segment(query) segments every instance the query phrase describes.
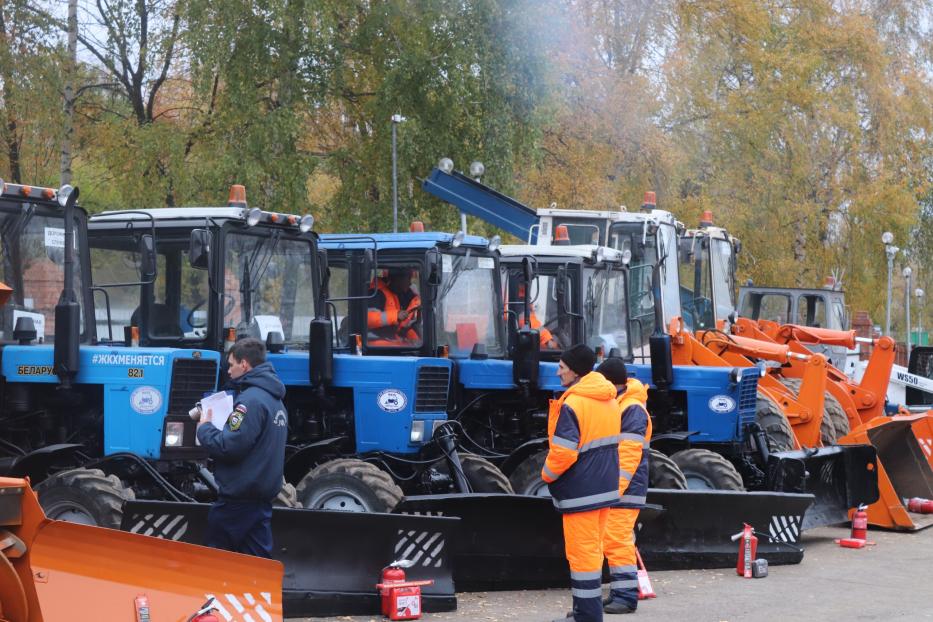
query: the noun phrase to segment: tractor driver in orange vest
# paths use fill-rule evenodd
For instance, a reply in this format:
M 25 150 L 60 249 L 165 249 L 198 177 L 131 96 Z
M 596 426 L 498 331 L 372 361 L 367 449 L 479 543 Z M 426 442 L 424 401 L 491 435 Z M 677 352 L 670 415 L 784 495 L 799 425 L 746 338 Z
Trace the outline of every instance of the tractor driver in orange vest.
M 539 330 L 539 335 L 540 349 L 551 350 L 559 350 L 560 346 L 557 339 L 548 329 L 543 327 L 542 323 L 536 314 L 533 305 L 530 310 L 530 327 L 535 330 Z M 521 307 L 517 303 L 523 303 L 525 296 L 525 284 L 518 284 L 516 306 L 517 324 L 519 329 L 524 328 L 524 313 Z M 506 307 L 507 311 L 511 303 L 507 302 Z
M 374 296 L 370 299 L 367 317 L 368 330 L 378 341 L 375 345 L 402 345 L 416 343 L 420 340 L 420 335 L 414 325 L 420 318 L 421 297 L 412 289 L 412 270 L 401 267 L 389 267 L 386 276 L 376 280 Z

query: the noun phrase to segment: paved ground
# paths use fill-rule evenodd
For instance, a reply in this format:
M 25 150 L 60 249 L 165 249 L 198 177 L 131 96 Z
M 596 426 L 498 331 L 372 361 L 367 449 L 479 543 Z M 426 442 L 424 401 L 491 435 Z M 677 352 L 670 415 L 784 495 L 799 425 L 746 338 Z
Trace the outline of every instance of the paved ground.
M 802 620 L 933 620 L 933 528 L 914 534 L 872 531 L 869 536 L 878 544 L 864 549 L 842 549 L 832 541 L 848 535 L 848 528 L 823 528 L 805 532 L 805 557 L 800 565 L 771 567 L 769 578 L 744 580 L 730 570 L 682 571 L 655 572 L 650 575 L 659 598 L 641 602 L 635 619 L 645 621 L 786 621 L 792 616 Z M 459 605 L 456 612 L 424 615 L 425 622 L 463 622 L 467 621 L 500 622 L 543 622 L 562 616 L 570 607 L 569 589 L 542 591 L 467 593 L 458 595 Z M 364 622 L 380 620 L 376 616 L 313 619 Z M 629 620 L 633 617 L 605 616 L 606 622 Z

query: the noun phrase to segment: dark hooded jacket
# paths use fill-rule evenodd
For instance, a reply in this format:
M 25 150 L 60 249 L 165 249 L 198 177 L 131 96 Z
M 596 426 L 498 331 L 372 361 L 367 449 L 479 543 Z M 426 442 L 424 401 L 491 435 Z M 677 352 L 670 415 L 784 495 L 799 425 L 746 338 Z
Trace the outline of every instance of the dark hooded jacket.
M 197 438 L 214 460 L 214 472 L 221 498 L 230 500 L 271 502 L 281 490 L 283 479 L 284 458 L 289 418 L 282 400 L 286 388 L 276 375 L 272 365 L 267 362 L 257 366 L 236 380 L 231 380 L 227 388 L 234 390 L 234 410 L 223 429 L 219 431 L 214 425 L 203 425 L 198 428 Z

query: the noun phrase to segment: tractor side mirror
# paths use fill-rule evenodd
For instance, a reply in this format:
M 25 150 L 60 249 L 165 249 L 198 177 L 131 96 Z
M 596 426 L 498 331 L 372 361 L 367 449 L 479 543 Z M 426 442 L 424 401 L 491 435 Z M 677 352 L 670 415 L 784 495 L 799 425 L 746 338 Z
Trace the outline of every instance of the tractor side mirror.
M 426 256 L 428 275 L 428 283 L 433 286 L 440 286 L 442 279 L 442 260 L 440 252 L 435 249 L 430 249 Z
M 144 234 L 140 236 L 138 244 L 138 252 L 140 256 L 140 277 L 142 282 L 147 283 L 153 282 L 157 274 L 157 263 L 153 236 L 150 234 Z
M 198 269 L 205 270 L 209 268 L 210 260 L 210 249 L 212 237 L 210 232 L 206 229 L 193 229 L 190 235 L 188 255 L 189 263 L 193 268 Z
M 532 281 L 534 274 L 531 261 L 529 258 L 526 257 L 522 259 L 522 273 L 523 281 L 526 285 Z

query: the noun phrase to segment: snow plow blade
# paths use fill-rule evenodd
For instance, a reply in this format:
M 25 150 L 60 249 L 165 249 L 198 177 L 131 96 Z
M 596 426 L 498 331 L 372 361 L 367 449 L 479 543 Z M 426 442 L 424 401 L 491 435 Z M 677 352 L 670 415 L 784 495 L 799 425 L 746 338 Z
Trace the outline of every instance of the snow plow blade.
M 26 480 L 0 477 L 0 618 L 17 622 L 60 622 L 82 618 L 82 609 L 98 622 L 124 622 L 133 616 L 135 598 L 145 595 L 153 620 L 186 620 L 210 600 L 226 620 L 282 620 L 281 590 L 283 571 L 281 563 L 177 542 L 163 541 L 113 530 L 47 519 Z
M 730 538 L 740 532 L 744 523 L 751 524 L 759 538 L 757 556 L 766 558 L 770 565 L 794 564 L 802 562 L 804 551 L 798 543 L 808 509 L 814 499 L 813 495 L 793 493 L 649 489 L 647 502 L 664 506 L 664 511 L 654 519 L 638 525 L 637 538 L 638 549 L 648 568 L 660 570 L 735 567 L 738 547 Z
M 561 518 L 548 497 L 496 494 L 450 494 L 406 497 L 394 511 L 404 513 L 454 516 L 460 518 L 453 553 L 454 580 L 459 591 L 534 589 L 569 586 L 569 571 L 564 552 Z M 812 495 L 780 493 L 741 493 L 721 491 L 678 491 L 651 489 L 648 496 L 648 506 L 639 514 L 638 549 L 650 568 L 714 568 L 735 565 L 737 546 L 729 538 L 747 522 L 767 534 L 774 518 L 778 518 L 774 541 L 759 536 L 759 554 L 775 564 L 799 563 L 804 552 L 796 543 L 805 510 L 812 500 Z
M 398 559 L 410 559 L 416 564 L 405 571 L 409 580 L 433 579 L 435 584 L 422 587 L 423 609 L 428 612 L 450 611 L 457 609 L 449 553 L 457 519 L 448 518 L 298 509 L 274 508 L 272 522 L 275 558 L 285 565 L 282 598 L 286 617 L 356 615 L 374 615 L 380 612 L 380 601 L 376 587 L 383 567 Z M 125 503 L 122 530 L 192 543 L 204 542 L 209 504 L 151 501 L 134 501 Z
M 887 417 L 877 417 L 860 426 L 838 441 L 840 443 L 869 443 L 876 449 L 878 456 L 878 466 L 877 473 L 880 498 L 870 504 L 867 511 L 870 525 L 892 529 L 914 531 L 933 525 L 933 516 L 909 512 L 904 500 L 914 497 L 933 498 L 933 471 L 912 427 L 928 417 L 924 414 Z
M 814 501 L 807 513 L 802 526 L 803 530 L 840 523 L 848 520 L 850 510 L 860 505 L 874 503 L 879 497 L 878 457 L 875 448 L 867 444 L 852 444 L 779 452 L 770 454 L 768 464 L 768 489 L 773 491 L 808 493 L 814 495 Z

